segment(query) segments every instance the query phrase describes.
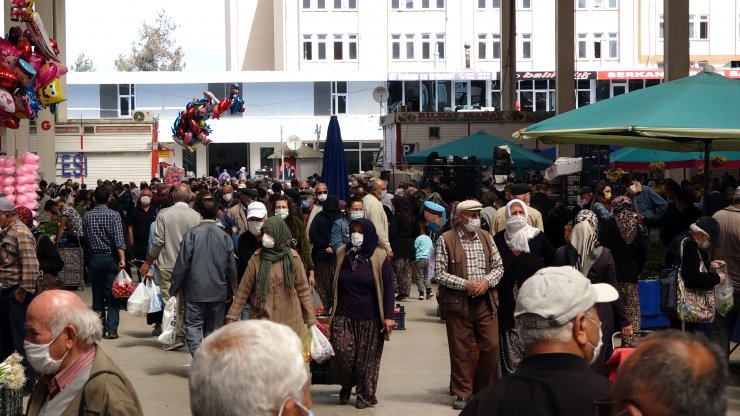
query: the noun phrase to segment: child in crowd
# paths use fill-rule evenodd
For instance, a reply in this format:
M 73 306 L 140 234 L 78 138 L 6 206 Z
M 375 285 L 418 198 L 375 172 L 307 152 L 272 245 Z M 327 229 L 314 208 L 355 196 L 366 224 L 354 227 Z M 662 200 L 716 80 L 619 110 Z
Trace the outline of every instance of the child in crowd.
M 414 240 L 414 245 L 416 253 L 415 258 L 415 263 L 417 270 L 417 285 L 419 293 L 418 300 L 424 300 L 426 295 L 426 299 L 431 299 L 433 296 L 430 282 L 428 278 L 430 254 L 433 247 L 433 243 L 431 239 L 427 234 L 426 223 L 420 222 L 420 235 Z

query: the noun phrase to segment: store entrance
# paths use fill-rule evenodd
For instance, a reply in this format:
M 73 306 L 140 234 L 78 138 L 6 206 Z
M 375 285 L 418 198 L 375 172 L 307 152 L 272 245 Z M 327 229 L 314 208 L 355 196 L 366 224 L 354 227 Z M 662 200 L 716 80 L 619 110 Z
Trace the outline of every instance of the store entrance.
M 208 174 L 217 177 L 225 167 L 231 176 L 235 176 L 241 167 L 245 167 L 248 173 L 250 171 L 249 160 L 249 143 L 211 143 L 208 147 Z

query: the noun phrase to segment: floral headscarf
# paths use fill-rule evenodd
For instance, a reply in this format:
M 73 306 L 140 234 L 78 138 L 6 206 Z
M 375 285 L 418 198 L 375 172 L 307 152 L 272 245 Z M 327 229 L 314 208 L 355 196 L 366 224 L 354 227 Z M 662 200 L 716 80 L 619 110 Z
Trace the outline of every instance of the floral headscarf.
M 636 212 L 629 198 L 625 196 L 619 196 L 612 201 L 613 214 L 620 234 L 627 245 L 629 245 L 633 243 L 638 234 L 638 225 L 640 217 Z
M 598 219 L 594 212 L 584 209 L 579 212 L 575 219 L 575 224 L 571 230 L 570 239 L 570 244 L 573 248 L 576 254 L 575 258 L 574 267 L 581 271 L 584 265 L 584 261 L 594 248 L 599 245 L 597 230 Z

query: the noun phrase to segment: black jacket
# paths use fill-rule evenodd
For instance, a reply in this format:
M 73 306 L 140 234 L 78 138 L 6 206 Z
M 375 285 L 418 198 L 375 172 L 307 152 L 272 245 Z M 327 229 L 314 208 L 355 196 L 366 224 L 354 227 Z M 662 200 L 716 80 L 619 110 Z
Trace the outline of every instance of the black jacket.
M 700 249 L 698 245 L 688 232 L 686 232 L 676 237 L 669 247 L 666 253 L 665 260 L 666 269 L 671 267 L 679 255 L 681 241 L 686 239 L 683 249 L 683 258 L 681 262 L 681 276 L 688 287 L 698 289 L 707 289 L 711 288 L 719 283 L 719 275 L 710 269 L 710 261 L 708 253 L 706 249 Z M 700 272 L 699 265 L 701 260 L 704 264 L 708 272 Z
M 56 247 L 49 237 L 43 234 L 36 234 L 37 246 L 36 252 L 40 270 L 46 274 L 57 275 L 64 267 L 64 263 Z
M 394 258 L 415 260 L 415 255 L 414 240 L 419 234 L 419 230 L 415 221 L 410 221 L 404 220 L 404 217 L 399 215 L 392 215 L 389 225 L 389 237 L 392 250 L 394 254 Z
M 258 242 L 256 238 L 250 231 L 246 231 L 238 237 L 237 244 L 237 280 L 240 282 L 246 270 L 249 261 L 256 250 L 262 248 L 260 240 Z
M 621 283 L 631 283 L 636 284 L 647 260 L 647 246 L 639 232 L 632 244 L 627 245 L 620 233 L 614 218 L 610 218 L 604 225 L 599 233 L 599 240 L 602 246 L 608 248 L 611 252 L 616 268 L 617 281 Z

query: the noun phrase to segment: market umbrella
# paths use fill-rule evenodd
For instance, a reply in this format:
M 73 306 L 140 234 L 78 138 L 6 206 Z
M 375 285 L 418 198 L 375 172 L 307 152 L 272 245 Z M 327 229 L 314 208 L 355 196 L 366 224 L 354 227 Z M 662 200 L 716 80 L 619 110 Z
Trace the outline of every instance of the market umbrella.
M 586 144 L 615 145 L 674 151 L 703 151 L 705 172 L 709 172 L 709 158 L 711 150 L 740 150 L 740 81 L 726 78 L 712 72 L 704 71 L 699 74 L 621 95 L 570 111 L 532 125 L 513 134 L 514 138 L 538 139 L 551 144 L 566 144 L 571 143 Z M 709 177 L 708 173 L 705 177 L 707 188 Z
M 341 135 L 339 123 L 336 116 L 331 116 L 327 131 L 322 170 L 322 182 L 326 183 L 330 195 L 334 195 L 341 200 L 347 201 L 349 197 L 349 189 L 344 148 Z
M 663 162 L 666 169 L 685 168 L 697 167 L 703 164 L 704 156 L 703 152 L 674 152 L 661 150 L 626 147 L 613 152 L 609 156 L 610 166 L 614 168 L 633 169 L 648 170 L 652 162 Z M 724 158 L 727 162 L 721 167 L 726 168 L 735 168 L 740 167 L 740 151 L 724 151 L 716 152 L 712 151 L 710 155 L 714 166 L 714 158 L 719 156 Z
M 303 145 L 296 150 L 284 149 L 282 153 L 278 151 L 268 156 L 268 159 L 280 159 L 284 156 L 285 157 L 294 157 L 297 159 L 319 159 L 323 157 L 323 154 L 319 151 L 305 145 Z
M 460 157 L 473 156 L 483 165 L 489 166 L 493 165 L 493 155 L 494 149 L 505 144 L 510 147 L 513 164 L 515 169 L 545 169 L 554 162 L 534 153 L 519 145 L 498 137 L 490 135 L 484 132 L 479 132 L 447 143 L 407 155 L 405 160 L 410 164 L 422 164 L 426 162 L 427 158 L 432 152 L 436 152 L 442 157 L 446 157 L 451 155 Z

